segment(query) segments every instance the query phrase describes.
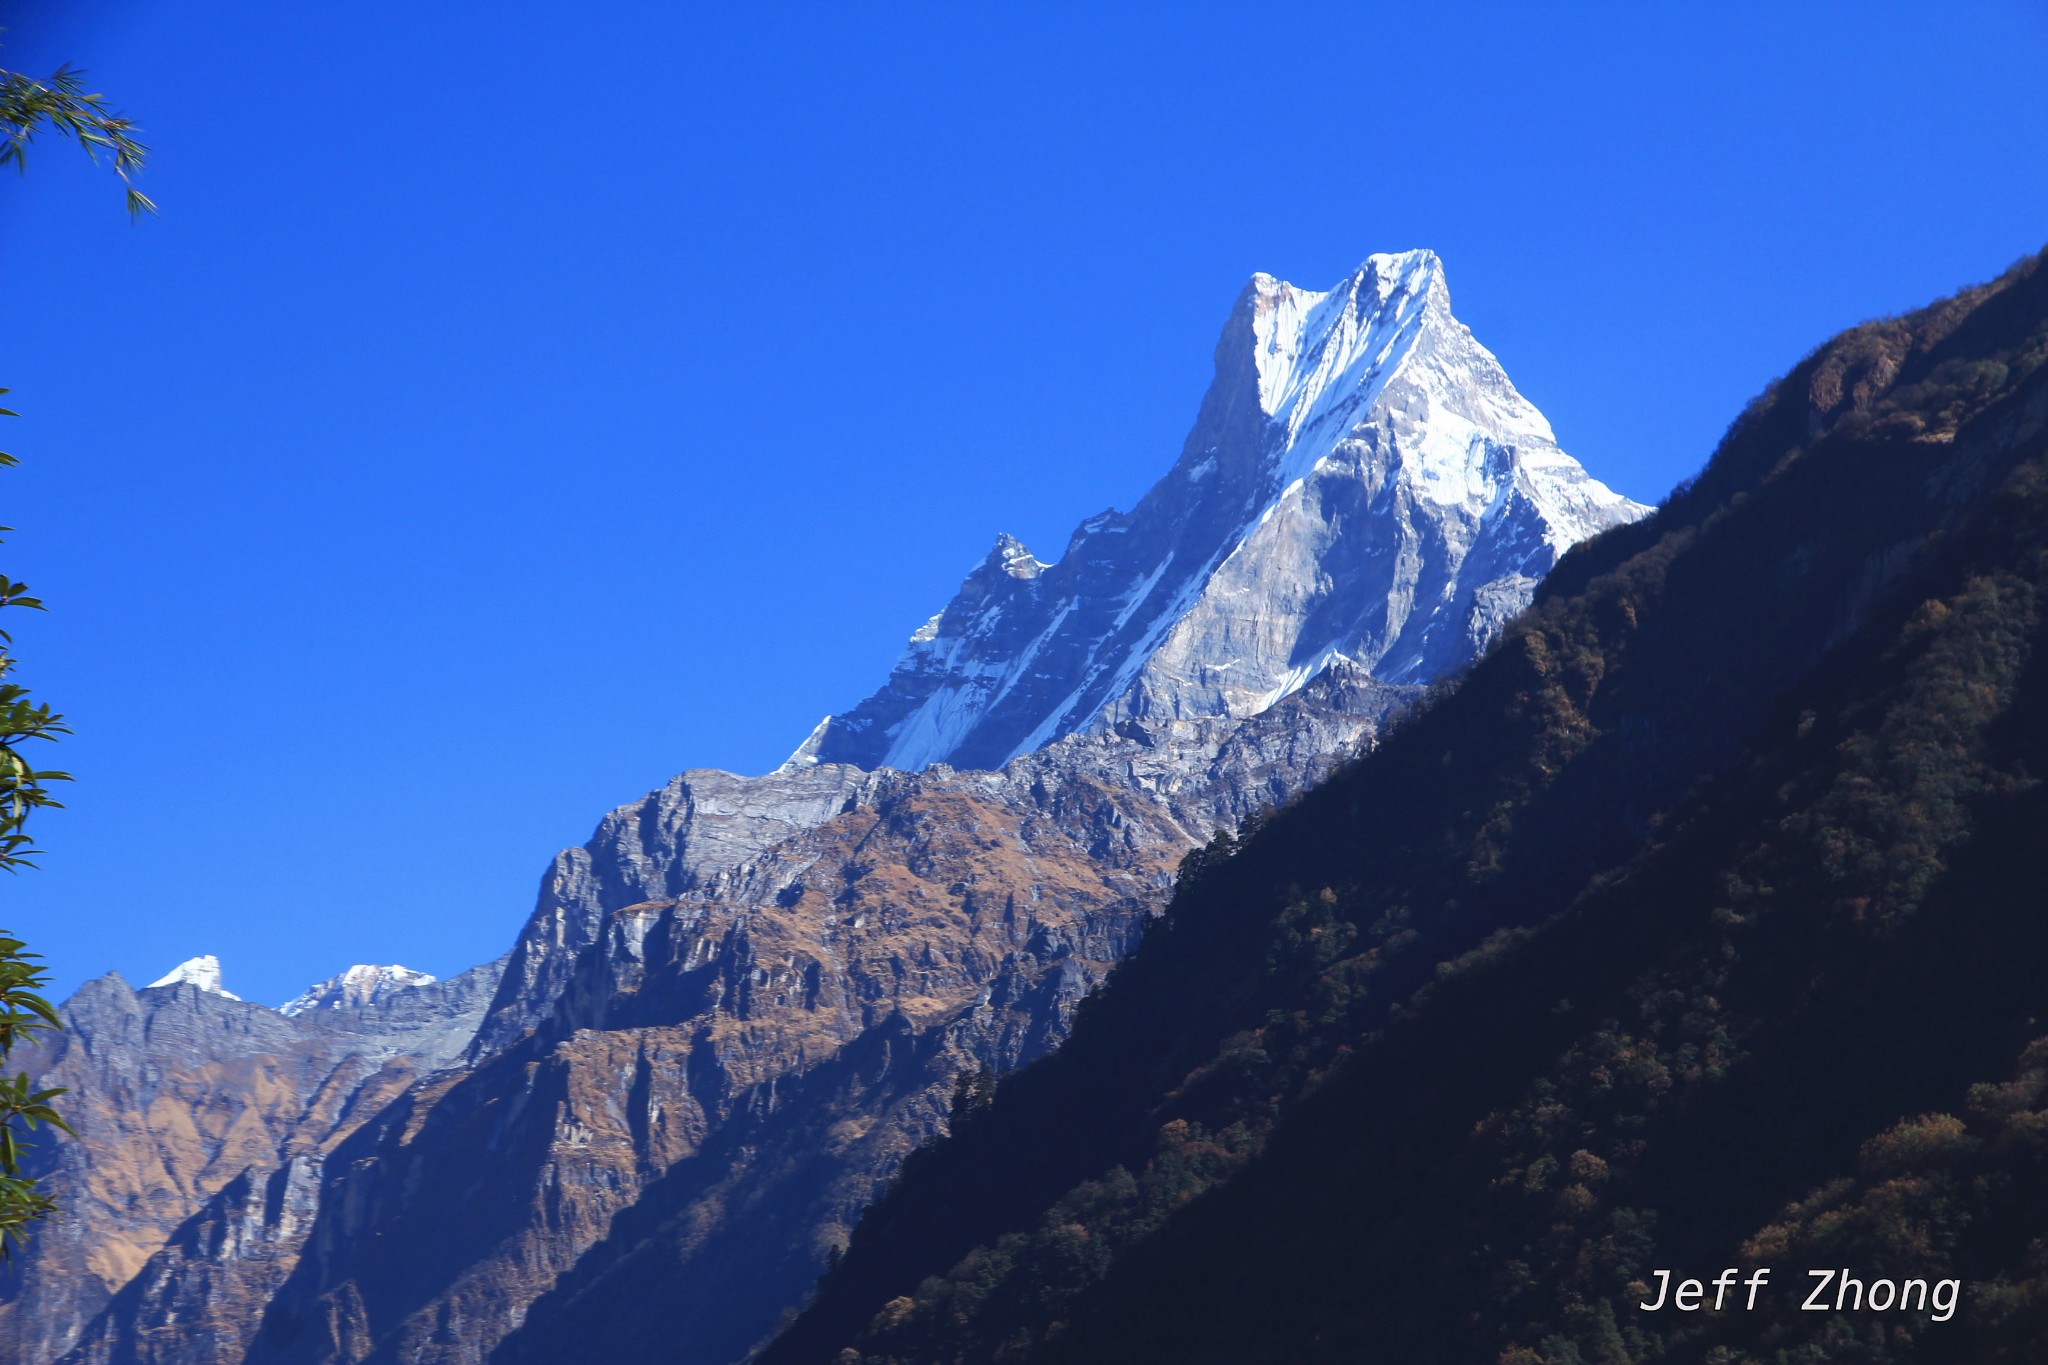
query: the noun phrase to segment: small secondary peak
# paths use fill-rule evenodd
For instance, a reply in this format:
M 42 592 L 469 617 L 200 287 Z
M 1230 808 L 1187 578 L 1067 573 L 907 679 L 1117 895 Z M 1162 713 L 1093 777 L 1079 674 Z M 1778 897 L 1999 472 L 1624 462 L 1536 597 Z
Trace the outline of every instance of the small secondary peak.
M 279 1007 L 280 1014 L 292 1016 L 318 1009 L 339 1009 L 374 1005 L 398 992 L 434 983 L 437 978 L 430 974 L 395 965 L 357 964 L 327 981 L 315 984 L 299 996 Z
M 986 562 L 989 567 L 997 569 L 1014 578 L 1033 579 L 1048 566 L 1036 558 L 1020 540 L 1005 531 L 999 534 Z
M 148 989 L 190 984 L 202 990 L 231 999 L 241 999 L 223 988 L 219 961 L 215 955 L 207 954 L 187 959 L 162 977 L 150 983 Z

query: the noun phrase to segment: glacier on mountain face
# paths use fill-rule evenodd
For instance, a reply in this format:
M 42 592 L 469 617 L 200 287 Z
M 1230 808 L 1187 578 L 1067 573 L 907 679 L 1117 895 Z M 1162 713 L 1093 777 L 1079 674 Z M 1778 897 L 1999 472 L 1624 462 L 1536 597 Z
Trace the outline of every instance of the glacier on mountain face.
M 1426 682 L 1468 661 L 1528 602 L 1536 584 L 1570 545 L 1649 511 L 1594 480 L 1557 443 L 1546 418 L 1517 391 L 1495 359 L 1452 314 L 1441 261 L 1428 250 L 1372 256 L 1347 281 L 1320 293 L 1256 274 L 1236 303 L 1215 353 L 1216 374 L 1177 464 L 1128 515 L 1112 510 L 1082 522 L 1057 562 L 1046 564 L 1005 534 L 944 610 L 914 634 L 884 687 L 852 710 L 822 722 L 786 765 L 843 762 L 866 768 L 993 768 L 1069 733 L 1126 722 L 1257 715 L 1341 659 L 1388 683 Z

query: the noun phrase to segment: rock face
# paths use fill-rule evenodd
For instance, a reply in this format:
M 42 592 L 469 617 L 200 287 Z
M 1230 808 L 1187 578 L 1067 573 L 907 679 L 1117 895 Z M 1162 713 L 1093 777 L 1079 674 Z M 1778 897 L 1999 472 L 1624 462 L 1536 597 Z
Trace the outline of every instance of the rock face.
M 500 1048 L 545 1020 L 577 957 L 595 941 L 604 916 L 620 909 L 715 885 L 719 878 L 784 838 L 814 826 L 874 795 L 885 778 L 836 764 L 761 779 L 708 770 L 686 772 L 639 801 L 611 811 L 586 846 L 558 854 L 544 879 L 536 908 L 515 942 L 500 990 L 475 1044 L 478 1056 Z
M 1239 298 L 1216 351 L 1216 375 L 1176 467 L 1127 515 L 1110 510 L 1081 524 L 1057 564 L 1042 563 L 1005 535 L 945 609 L 917 631 L 886 685 L 863 704 L 820 725 L 794 760 L 916 769 L 934 763 L 990 769 L 1078 728 L 1130 718 L 1245 717 L 1266 709 L 1341 656 L 1389 682 L 1425 682 L 1467 661 L 1528 601 L 1535 584 L 1569 545 L 1648 511 L 1602 486 L 1558 448 L 1546 419 L 1517 392 L 1495 359 L 1451 313 L 1443 269 L 1432 251 L 1372 256 L 1349 280 L 1318 294 L 1258 274 Z
M 1079 1003 L 1136 941 L 1188 851 L 1324 778 L 1438 675 L 1469 660 L 1570 542 L 1642 511 L 1586 477 L 1450 312 L 1435 256 L 1377 257 L 1329 295 L 1255 278 L 1226 326 L 1212 389 L 1179 464 L 1132 514 L 1091 518 L 1058 564 L 1044 565 L 1005 537 L 871 700 L 821 725 L 783 768 L 759 778 L 696 770 L 606 817 L 589 843 L 557 857 L 485 1007 L 436 1037 L 435 1050 L 324 1125 L 249 1145 L 260 1159 L 220 1161 L 90 1293 L 48 1313 L 48 1340 L 13 1359 L 178 1362 L 543 1362 L 578 1358 L 577 1334 L 593 1315 L 645 1325 L 648 1356 L 714 1365 L 743 1358 L 805 1294 L 856 1218 L 914 1150 L 952 1122 L 961 1077 L 1006 1071 L 1058 1045 Z M 438 989 L 356 968 L 263 1018 L 256 1058 Z M 89 1280 L 54 1252 L 50 1284 Z
M 329 1161 L 315 1233 L 247 1353 L 253 1361 L 561 1359 L 551 1326 L 658 1265 L 668 1302 L 688 1306 L 689 1333 L 660 1347 L 673 1359 L 733 1361 L 770 1331 L 909 1151 L 943 1130 L 958 1075 L 1010 1069 L 1061 1040 L 1077 1004 L 1131 946 L 1186 850 L 1355 753 L 1414 692 L 1341 667 L 1252 721 L 1180 721 L 1071 736 L 998 772 L 860 770 L 828 764 L 746 780 L 695 772 L 604 821 L 596 840 L 562 865 L 591 871 L 583 893 L 610 904 L 645 888 L 682 887 L 579 921 L 568 897 L 546 894 L 511 969 L 560 986 L 544 1018 L 497 1048 L 478 1046 L 466 1075 L 419 1088 L 355 1134 Z M 738 840 L 738 825 L 762 828 L 780 790 L 797 806 L 830 788 L 838 807 L 760 847 Z M 558 953 L 564 925 L 589 923 L 587 948 Z M 492 1017 L 501 1024 L 532 1004 L 502 989 Z M 695 841 L 700 818 L 726 846 L 720 859 Z
M 83 986 L 61 1009 L 64 1028 L 21 1056 L 41 1082 L 69 1088 L 63 1111 L 79 1135 L 76 1141 L 45 1140 L 30 1151 L 30 1165 L 59 1199 L 63 1214 L 38 1231 L 19 1275 L 0 1280 L 0 1361 L 47 1363 L 72 1352 L 98 1317 L 107 1320 L 98 1340 L 69 1359 L 219 1359 L 200 1350 L 184 1357 L 111 1353 L 114 1325 L 132 1353 L 149 1324 L 130 1307 L 161 1258 L 184 1255 L 166 1247 L 235 1200 L 261 1207 L 271 1176 L 290 1165 L 285 1181 L 303 1191 L 325 1152 L 419 1077 L 458 1059 L 483 1014 L 501 963 L 390 997 L 378 1008 L 343 1008 L 292 1019 L 223 991 L 217 961 L 209 956 L 180 966 L 172 983 L 134 990 L 114 973 Z M 240 1251 L 216 1242 L 212 1291 L 184 1305 L 198 1319 L 252 1313 L 264 1296 L 226 1291 L 239 1274 Z M 180 1326 L 180 1350 L 194 1326 Z

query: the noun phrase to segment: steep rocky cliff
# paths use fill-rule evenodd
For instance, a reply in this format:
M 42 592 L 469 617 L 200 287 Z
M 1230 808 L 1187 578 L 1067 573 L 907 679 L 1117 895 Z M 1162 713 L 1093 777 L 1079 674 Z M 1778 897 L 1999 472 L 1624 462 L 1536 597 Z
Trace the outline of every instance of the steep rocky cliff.
M 545 1334 L 561 1304 L 610 1295 L 658 1265 L 665 1304 L 689 1323 L 664 1349 L 690 1360 L 735 1360 L 772 1329 L 908 1152 L 944 1130 L 957 1077 L 984 1068 L 1000 1073 L 1049 1050 L 1063 1037 L 1075 1006 L 1128 948 L 1188 849 L 1355 752 L 1412 693 L 1340 669 L 1253 722 L 1185 722 L 1070 737 L 999 772 L 802 770 L 791 780 L 857 783 L 862 793 L 844 809 L 677 894 L 622 907 L 603 918 L 592 947 L 576 956 L 548 1018 L 447 1086 L 418 1091 L 359 1132 L 333 1159 L 314 1237 L 251 1347 L 250 1361 L 485 1359 L 503 1334 L 530 1317 L 535 1347 L 507 1346 L 508 1358 L 555 1359 Z M 592 848 L 589 863 L 668 877 L 637 820 L 614 817 L 606 832 L 633 845 Z

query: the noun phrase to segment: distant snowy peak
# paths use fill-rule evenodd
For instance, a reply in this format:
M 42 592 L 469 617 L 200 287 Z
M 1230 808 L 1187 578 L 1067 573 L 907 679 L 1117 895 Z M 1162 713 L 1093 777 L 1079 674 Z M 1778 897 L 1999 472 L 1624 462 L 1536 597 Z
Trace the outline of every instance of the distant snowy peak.
M 1059 561 L 1047 565 L 1006 535 L 968 577 L 951 604 L 914 633 L 884 688 L 852 710 L 822 722 L 789 761 L 914 769 L 937 763 L 989 769 L 1074 731 L 1126 721 L 1258 714 L 1342 658 L 1386 682 L 1422 683 L 1467 663 L 1529 599 L 1535 585 L 1571 544 L 1648 512 L 1592 478 L 1557 445 L 1549 423 L 1515 388 L 1497 361 L 1452 314 L 1442 264 L 1432 251 L 1374 255 L 1336 288 L 1310 292 L 1260 273 L 1243 290 L 1216 351 L 1216 374 L 1179 461 L 1129 514 L 1108 511 L 1081 523 Z
M 188 984 L 234 1001 L 241 998 L 223 988 L 220 964 L 216 956 L 209 954 L 187 959 L 144 989 L 150 989 Z
M 316 985 L 278 1008 L 285 1016 L 295 1016 L 312 1010 L 356 1008 L 377 1004 L 399 992 L 435 983 L 435 976 L 396 965 L 357 964 L 337 976 Z

